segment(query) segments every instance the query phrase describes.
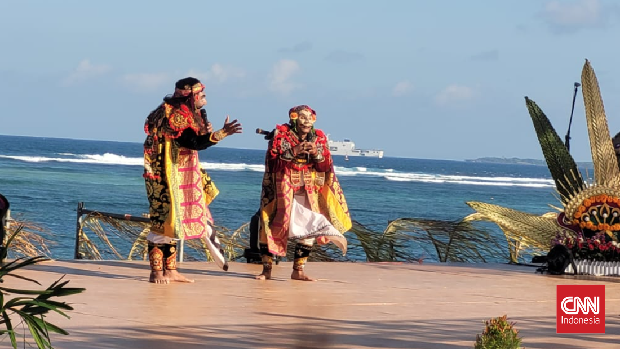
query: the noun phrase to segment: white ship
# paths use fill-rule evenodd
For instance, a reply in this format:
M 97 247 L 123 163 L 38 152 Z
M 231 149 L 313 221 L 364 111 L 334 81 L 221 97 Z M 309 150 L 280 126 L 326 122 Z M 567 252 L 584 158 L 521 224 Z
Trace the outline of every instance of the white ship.
M 328 139 L 329 148 L 331 155 L 341 155 L 347 158 L 350 156 L 358 156 L 375 157 L 382 158 L 384 154 L 383 150 L 369 149 L 355 149 L 355 143 L 348 139 L 344 139 L 343 141 L 333 141 Z

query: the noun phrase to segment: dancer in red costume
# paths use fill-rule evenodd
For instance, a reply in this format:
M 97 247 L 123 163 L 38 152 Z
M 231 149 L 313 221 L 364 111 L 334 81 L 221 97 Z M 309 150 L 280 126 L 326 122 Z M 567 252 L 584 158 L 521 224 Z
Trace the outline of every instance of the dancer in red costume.
M 296 280 L 315 281 L 305 273 L 304 268 L 315 241 L 321 244 L 333 241 L 346 254 L 347 240 L 342 234 L 351 228 L 351 221 L 345 198 L 335 174 L 326 136 L 321 130 L 313 128 L 316 118 L 316 112 L 306 105 L 300 105 L 289 110 L 289 124 L 277 125 L 266 154 L 266 166 L 261 197 L 260 213 L 260 245 L 264 271 L 256 278 L 262 280 L 271 279 L 273 255 L 285 256 L 289 239 L 297 241 L 291 278 Z

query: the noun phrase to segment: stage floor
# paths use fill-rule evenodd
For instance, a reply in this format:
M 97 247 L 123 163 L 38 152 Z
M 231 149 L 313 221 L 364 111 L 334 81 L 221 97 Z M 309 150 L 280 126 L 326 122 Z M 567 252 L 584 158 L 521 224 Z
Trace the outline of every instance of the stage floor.
M 65 274 L 70 287 L 85 287 L 84 293 L 66 298 L 75 308 L 69 320 L 57 314 L 49 315 L 49 321 L 67 330 L 70 336 L 52 334 L 52 344 L 56 349 L 117 348 L 179 349 L 192 348 L 454 348 L 472 348 L 477 334 L 483 330 L 483 320 L 507 314 L 510 321 L 515 321 L 525 348 L 587 349 L 620 347 L 620 278 L 607 278 L 539 275 L 533 267 L 498 264 L 452 264 L 308 263 L 306 272 L 320 280 L 316 282 L 290 281 L 291 262 L 274 266 L 274 279 L 269 281 L 254 280 L 262 267 L 254 264 L 232 263 L 228 272 L 221 271 L 211 262 L 184 262 L 179 268 L 186 276 L 196 279 L 194 284 L 155 285 L 148 282 L 149 264 L 143 261 L 48 261 L 47 262 L 17 273 L 38 280 L 45 287 Z M 604 284 L 606 288 L 606 334 L 556 334 L 556 288 L 557 284 Z M 5 277 L 4 287 L 37 286 L 21 280 Z M 8 338 L 4 338 L 0 347 L 9 347 Z

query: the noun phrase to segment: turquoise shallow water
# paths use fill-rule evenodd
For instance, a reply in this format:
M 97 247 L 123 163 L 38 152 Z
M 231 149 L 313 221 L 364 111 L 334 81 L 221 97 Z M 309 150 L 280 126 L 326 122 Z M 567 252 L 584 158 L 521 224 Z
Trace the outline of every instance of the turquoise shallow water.
M 142 175 L 142 143 L 112 142 L 30 137 L 0 136 L 0 192 L 11 200 L 13 216 L 38 223 L 53 233 L 57 243 L 51 247 L 52 256 L 59 259 L 73 258 L 76 212 L 77 202 L 84 202 L 87 209 L 126 214 L 140 215 L 148 211 Z M 337 173 L 354 220 L 381 231 L 390 220 L 403 217 L 452 220 L 457 220 L 473 212 L 464 202 L 469 201 L 485 201 L 528 212 L 539 214 L 550 211 L 548 204 L 558 204 L 548 169 L 543 166 L 489 164 L 460 161 L 390 158 L 378 159 L 374 158 L 352 157 L 347 161 L 338 156 L 334 159 Z M 210 205 L 216 224 L 234 229 L 248 221 L 258 207 L 263 166 L 264 151 L 225 148 L 216 146 L 200 152 L 201 160 L 222 193 Z M 498 234 L 500 230 L 490 225 Z

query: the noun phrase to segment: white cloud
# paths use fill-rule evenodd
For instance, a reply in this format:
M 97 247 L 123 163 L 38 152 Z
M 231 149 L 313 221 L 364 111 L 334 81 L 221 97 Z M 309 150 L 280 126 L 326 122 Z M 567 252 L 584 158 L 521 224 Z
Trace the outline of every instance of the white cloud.
M 435 102 L 440 105 L 447 105 L 464 102 L 474 99 L 477 95 L 477 90 L 474 88 L 461 85 L 453 84 L 448 86 L 443 90 L 435 96 Z
M 579 0 L 570 2 L 554 0 L 547 3 L 543 12 L 543 16 L 554 31 L 574 31 L 582 28 L 591 27 L 598 27 L 603 25 L 606 19 L 601 5 L 598 0 Z
M 223 83 L 235 78 L 241 78 L 245 77 L 245 71 L 239 68 L 217 64 L 213 64 L 209 70 L 201 72 L 196 70 L 190 70 L 182 76 L 162 72 L 160 73 L 139 73 L 127 74 L 121 77 L 123 83 L 133 89 L 146 90 L 157 90 L 163 87 L 168 87 L 172 90 L 174 87 L 174 82 L 181 78 L 190 76 L 197 78 L 204 83 L 210 82 L 219 83 Z
M 245 73 L 242 69 L 230 66 L 223 66 L 219 64 L 214 64 L 211 68 L 211 76 L 215 79 L 220 82 L 224 82 L 231 78 L 241 78 L 245 77 Z
M 410 82 L 406 81 L 401 81 L 395 85 L 392 91 L 392 94 L 397 97 L 403 96 L 404 95 L 410 92 L 413 88 L 413 87 Z
M 228 81 L 232 79 L 239 79 L 243 78 L 247 75 L 244 70 L 240 68 L 228 65 L 224 65 L 217 63 L 212 65 L 210 69 L 205 72 L 201 72 L 192 70 L 186 75 L 198 78 L 202 83 L 212 82 L 223 83 Z
M 95 65 L 91 64 L 90 60 L 85 59 L 80 62 L 75 70 L 61 82 L 65 85 L 74 85 L 86 80 L 100 76 L 110 71 L 111 67 L 107 65 Z
M 302 86 L 290 80 L 291 78 L 300 71 L 300 65 L 294 60 L 282 59 L 275 64 L 268 78 L 269 87 L 271 91 L 284 95 L 288 95 L 293 91 L 300 88 Z
M 121 78 L 124 83 L 132 89 L 143 90 L 155 90 L 165 85 L 170 83 L 171 79 L 167 73 L 138 73 L 136 74 L 126 74 Z M 174 87 L 173 85 L 170 86 Z

